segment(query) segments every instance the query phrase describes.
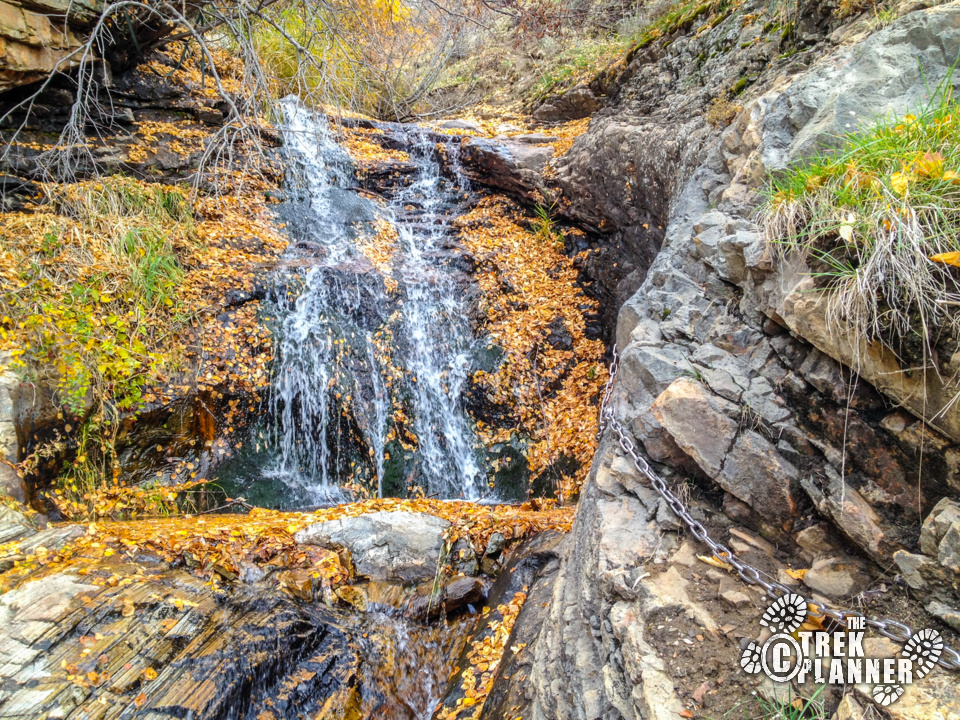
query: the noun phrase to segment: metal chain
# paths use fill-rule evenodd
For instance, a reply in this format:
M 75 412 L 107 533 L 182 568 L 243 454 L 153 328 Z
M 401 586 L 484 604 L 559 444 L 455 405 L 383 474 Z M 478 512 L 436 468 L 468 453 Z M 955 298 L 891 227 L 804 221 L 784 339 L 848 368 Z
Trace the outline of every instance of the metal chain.
M 759 585 L 771 596 L 775 598 L 798 592 L 778 582 L 763 579 L 760 571 L 741 559 L 725 545 L 712 539 L 704 525 L 691 516 L 684 504 L 669 488 L 666 483 L 651 467 L 645 458 L 637 452 L 636 445 L 623 426 L 616 418 L 611 403 L 613 384 L 619 368 L 619 359 L 615 347 L 610 372 L 600 407 L 598 440 L 607 426 L 612 428 L 624 453 L 630 457 L 636 467 L 650 482 L 678 518 L 684 522 L 695 537 L 710 548 L 716 557 L 732 566 L 744 583 L 753 586 Z M 891 619 L 872 619 L 857 611 L 848 609 L 840 610 L 830 608 L 821 602 L 804 598 L 813 607 L 819 615 L 831 618 L 844 625 L 849 617 L 863 617 L 866 625 L 875 629 L 882 635 L 902 645 L 912 637 L 914 632 L 909 626 Z M 960 672 L 960 652 L 945 644 L 937 664 L 948 670 Z

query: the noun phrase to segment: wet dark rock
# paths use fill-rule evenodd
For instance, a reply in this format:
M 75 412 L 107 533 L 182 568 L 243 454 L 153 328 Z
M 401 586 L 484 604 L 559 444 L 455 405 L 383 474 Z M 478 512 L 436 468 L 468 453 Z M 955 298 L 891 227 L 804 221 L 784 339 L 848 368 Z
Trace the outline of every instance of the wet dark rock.
M 458 572 L 468 576 L 476 576 L 479 572 L 479 566 L 476 553 L 466 539 L 459 538 L 451 550 L 451 561 L 455 570 Z
M 434 714 L 435 719 L 446 708 L 454 707 L 458 699 L 463 698 L 463 672 L 472 665 L 466 658 L 472 643 L 481 641 L 495 632 L 494 622 L 502 622 L 503 617 L 497 608 L 512 602 L 517 593 L 526 592 L 527 598 L 516 621 L 493 680 L 493 688 L 485 703 L 481 718 L 519 717 L 524 713 L 512 709 L 517 700 L 525 696 L 529 683 L 529 664 L 533 657 L 533 648 L 546 611 L 544 605 L 551 594 L 558 566 L 557 559 L 564 536 L 554 532 L 545 532 L 513 548 L 504 569 L 487 594 L 486 604 L 492 611 L 482 616 L 468 639 L 464 653 L 455 664 L 459 670 L 448 680 L 446 693 Z
M 225 307 L 230 308 L 238 307 L 254 301 L 261 301 L 266 299 L 268 295 L 268 287 L 264 284 L 257 283 L 252 289 L 233 289 L 227 292 L 224 298 L 223 303 Z
M 466 175 L 473 181 L 491 187 L 497 188 L 523 200 L 533 201 L 534 193 L 546 189 L 541 174 L 553 153 L 553 147 L 530 145 L 509 141 L 498 142 L 479 138 L 471 138 L 462 145 L 461 157 Z
M 317 706 L 346 682 L 357 659 L 348 642 L 348 622 L 326 608 L 298 604 L 284 593 L 240 590 L 217 597 L 204 582 L 182 571 L 148 572 L 142 583 L 115 587 L 88 584 L 72 575 L 53 575 L 23 585 L 0 598 L 0 644 L 5 659 L 0 663 L 0 678 L 11 684 L 9 692 L 0 693 L 0 715 L 13 718 L 34 718 L 48 715 L 79 719 L 84 713 L 83 706 L 99 692 L 94 684 L 80 689 L 66 675 L 110 678 L 114 702 L 103 717 L 116 718 L 143 691 L 138 714 L 143 717 L 188 717 L 218 719 L 237 716 L 280 696 L 301 660 L 324 671 L 314 676 L 300 675 L 301 711 Z M 293 708 L 280 704 L 279 718 L 293 717 Z M 174 598 L 182 604 L 183 611 L 173 606 Z
M 549 333 L 546 339 L 547 343 L 555 349 L 569 351 L 573 349 L 573 338 L 562 319 L 556 318 L 548 327 Z
M 2 205 L 0 209 L 4 212 L 13 212 L 23 210 L 26 204 L 40 192 L 40 188 L 37 184 L 25 179 L 10 175 L 0 175 L 0 201 Z
M 465 610 L 471 605 L 478 607 L 486 598 L 486 586 L 481 579 L 474 577 L 460 577 L 448 583 L 444 588 L 444 597 L 441 605 L 446 613 L 451 614 Z
M 223 124 L 224 118 L 224 114 L 218 109 L 201 106 L 197 106 L 193 112 L 196 121 L 207 125 L 216 126 Z
M 489 557 L 498 557 L 505 547 L 506 542 L 504 536 L 498 532 L 494 532 L 489 539 L 484 554 Z

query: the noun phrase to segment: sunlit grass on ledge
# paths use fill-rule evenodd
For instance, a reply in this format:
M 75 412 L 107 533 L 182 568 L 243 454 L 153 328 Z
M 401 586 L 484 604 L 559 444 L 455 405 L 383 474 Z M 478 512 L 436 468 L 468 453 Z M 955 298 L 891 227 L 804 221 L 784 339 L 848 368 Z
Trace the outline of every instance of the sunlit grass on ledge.
M 828 323 L 837 330 L 848 326 L 869 340 L 881 340 L 893 348 L 912 348 L 910 360 L 926 360 L 942 335 L 956 336 L 960 327 L 960 274 L 960 110 L 948 78 L 934 92 L 930 101 L 909 115 L 881 119 L 869 127 L 843 137 L 837 149 L 805 163 L 772 180 L 760 217 L 767 238 L 782 255 L 799 251 L 812 267 L 819 286 L 830 292 Z

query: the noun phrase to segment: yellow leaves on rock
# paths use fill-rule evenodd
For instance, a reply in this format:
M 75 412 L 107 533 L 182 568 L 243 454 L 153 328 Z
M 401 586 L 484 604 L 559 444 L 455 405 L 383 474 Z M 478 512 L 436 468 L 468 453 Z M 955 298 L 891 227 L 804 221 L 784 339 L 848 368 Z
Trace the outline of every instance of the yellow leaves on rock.
M 442 707 L 438 709 L 436 716 L 439 720 L 454 720 L 459 717 L 474 719 L 479 718 L 484 704 L 493 685 L 494 675 L 507 648 L 507 643 L 517 618 L 527 598 L 525 586 L 521 591 L 516 593 L 508 603 L 497 607 L 495 612 L 501 617 L 491 621 L 487 627 L 472 641 L 466 657 L 470 664 L 461 674 L 461 690 L 464 696 L 457 700 L 454 707 Z M 524 649 L 522 644 L 510 648 L 514 654 Z M 484 608 L 484 616 L 494 612 L 489 608 Z
M 493 402 L 512 408 L 519 428 L 533 440 L 526 456 L 534 476 L 564 457 L 574 460 L 580 468 L 575 477 L 566 479 L 559 491 L 564 498 L 577 491 L 595 451 L 597 426 L 596 401 L 608 375 L 602 360 L 604 350 L 602 342 L 585 338 L 585 314 L 597 310 L 597 302 L 585 296 L 577 286 L 578 273 L 571 259 L 561 252 L 555 237 L 530 233 L 502 198 L 489 198 L 458 220 L 464 242 L 478 261 L 480 269 L 476 276 L 482 293 L 480 306 L 487 319 L 486 331 L 507 357 L 495 373 L 478 372 L 473 380 L 486 387 Z M 488 446 L 508 440 L 511 430 L 496 431 L 480 426 L 479 435 Z M 569 336 L 569 343 L 549 340 L 559 334 Z
M 158 51 L 160 58 L 140 65 L 138 69 L 143 72 L 161 76 L 168 82 L 211 101 L 219 101 L 221 97 L 217 83 L 210 70 L 210 58 L 216 68 L 223 91 L 233 96 L 243 96 L 243 81 L 245 70 L 241 57 L 232 54 L 226 49 L 209 42 L 206 46 L 211 57 L 202 56 L 203 71 L 201 68 L 200 51 L 188 41 L 183 42 L 173 42 Z
M 10 558 L 15 565 L 0 577 L 0 593 L 10 589 L 27 578 L 71 569 L 95 584 L 122 586 L 135 582 L 135 578 L 117 576 L 108 570 L 145 552 L 215 582 L 236 580 L 245 566 L 275 569 L 303 569 L 330 590 L 351 580 L 351 569 L 345 566 L 337 552 L 314 546 L 301 546 L 293 539 L 296 532 L 316 523 L 381 511 L 405 511 L 435 515 L 451 522 L 447 540 L 451 545 L 462 537 L 480 554 L 496 531 L 512 542 L 546 530 L 569 531 L 575 510 L 571 507 L 559 508 L 551 501 L 538 500 L 519 506 L 492 506 L 421 498 L 417 499 L 376 499 L 304 513 L 254 509 L 247 515 L 209 515 L 90 523 L 85 534 L 54 552 L 21 556 L 16 542 L 0 546 L 0 561 Z M 172 597 L 167 600 L 181 612 L 197 605 L 185 598 Z M 112 549 L 116 554 L 107 561 L 103 550 Z M 117 609 L 127 612 L 126 604 Z
M 401 162 L 409 160 L 409 154 L 403 151 L 385 148 L 370 138 L 383 136 L 382 131 L 376 129 L 356 128 L 351 128 L 340 126 L 338 140 L 357 165 L 358 172 L 362 174 L 365 169 L 372 165 L 389 161 Z
M 374 232 L 360 237 L 356 242 L 356 247 L 374 266 L 384 278 L 385 286 L 390 293 L 395 292 L 399 286 L 398 282 L 393 276 L 393 261 L 399 246 L 399 240 L 396 228 L 393 224 L 381 218 L 377 218 L 373 225 Z
M 52 488 L 44 494 L 57 508 L 65 519 L 78 521 L 90 518 L 126 518 L 174 514 L 178 512 L 178 502 L 184 494 L 204 485 L 206 481 L 198 480 L 163 486 L 145 485 L 126 486 L 104 481 L 101 485 L 87 489 L 83 492 L 69 488 Z M 109 557 L 114 551 L 107 547 L 103 552 L 104 557 Z

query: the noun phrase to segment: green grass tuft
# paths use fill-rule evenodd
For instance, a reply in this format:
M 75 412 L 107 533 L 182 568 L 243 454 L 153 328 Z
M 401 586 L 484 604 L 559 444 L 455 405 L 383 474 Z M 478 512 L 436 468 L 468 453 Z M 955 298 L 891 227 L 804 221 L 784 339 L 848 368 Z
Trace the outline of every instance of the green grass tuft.
M 960 273 L 960 256 L 949 255 L 960 250 L 960 107 L 952 95 L 949 77 L 934 93 L 934 99 L 914 114 L 881 120 L 871 127 L 845 136 L 836 150 L 814 159 L 773 180 L 761 217 L 767 239 L 783 252 L 799 251 L 813 268 L 818 285 L 831 292 L 828 318 L 837 330 L 849 325 L 869 340 L 879 339 L 895 350 L 912 347 L 911 359 L 927 359 L 944 330 L 955 338 L 960 330 Z

